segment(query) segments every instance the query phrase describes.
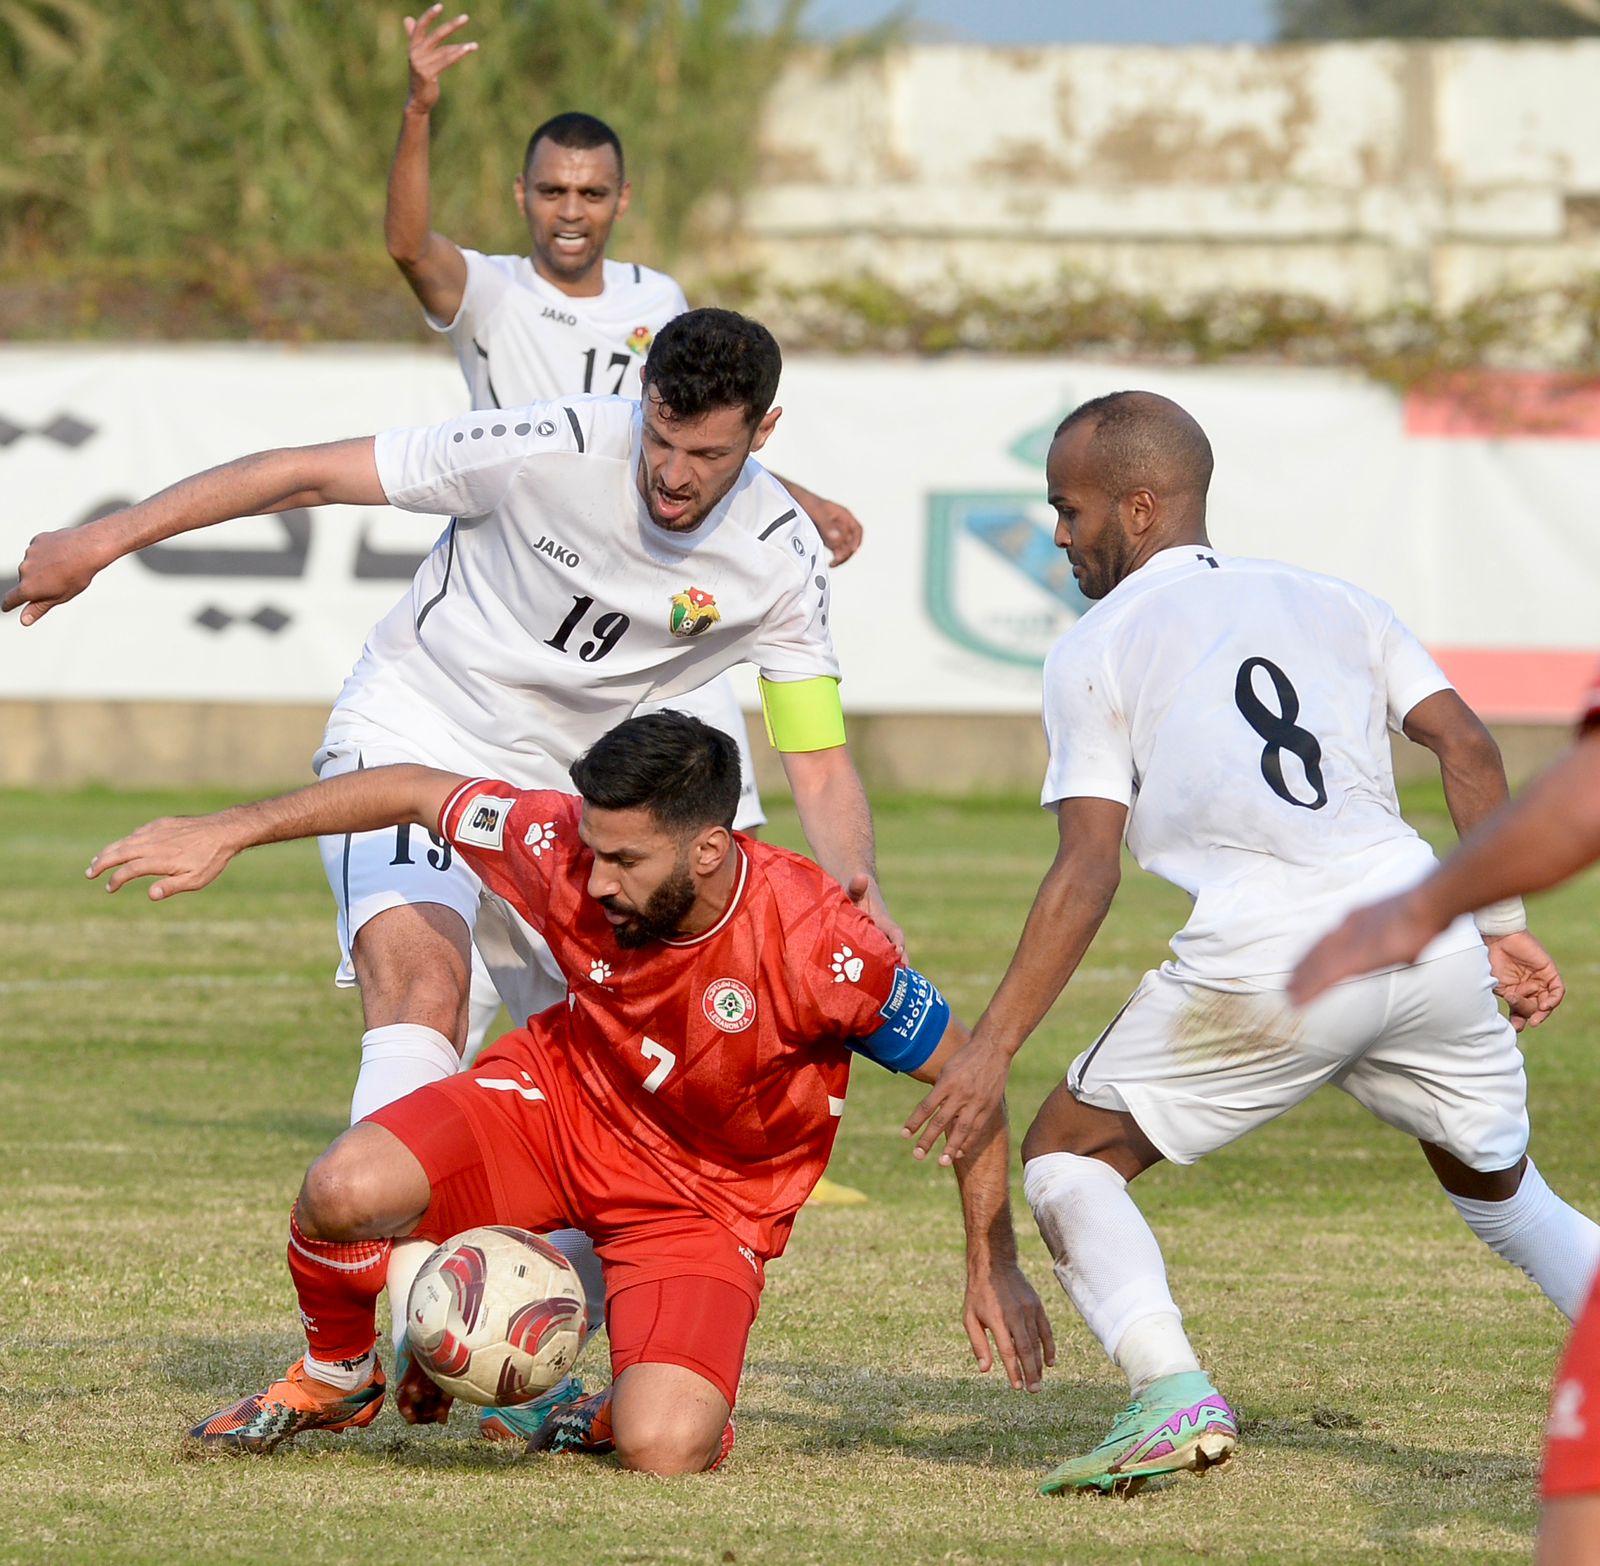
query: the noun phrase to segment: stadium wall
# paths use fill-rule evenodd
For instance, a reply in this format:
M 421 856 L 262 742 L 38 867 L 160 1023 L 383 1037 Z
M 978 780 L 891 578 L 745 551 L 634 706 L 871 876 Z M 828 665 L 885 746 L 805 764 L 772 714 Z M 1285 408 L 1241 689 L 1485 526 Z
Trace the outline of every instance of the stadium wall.
M 1600 267 L 1600 42 L 1463 41 L 1182 48 L 1087 46 L 1004 49 L 947 45 L 905 46 L 834 72 L 818 59 L 794 65 L 782 79 L 765 115 L 760 173 L 742 207 L 733 260 L 794 284 L 877 275 L 910 292 L 961 285 L 999 294 L 1071 277 L 1172 303 L 1214 293 L 1289 292 L 1362 313 L 1419 300 L 1450 310 L 1487 293 L 1563 285 Z
M 865 548 L 833 578 L 832 628 L 846 674 L 844 696 L 867 771 L 878 784 L 954 792 L 1032 787 L 1039 775 L 1038 676 L 1045 649 L 1086 607 L 1051 540 L 1041 463 L 1056 421 L 1080 400 L 1135 381 L 1178 398 L 1202 420 L 1218 451 L 1211 534 L 1223 552 L 1270 555 L 1349 578 L 1391 601 L 1486 717 L 1558 730 L 1575 708 L 1593 663 L 1600 592 L 1600 400 L 1587 385 L 1550 378 L 1489 374 L 1409 397 L 1340 372 L 1252 368 L 1140 369 L 1059 358 L 795 358 L 786 369 L 772 464 L 854 507 L 869 530 Z M 385 509 L 335 508 L 241 521 L 152 548 L 109 569 L 87 594 L 25 631 L 14 616 L 0 620 L 0 709 L 7 718 L 0 777 L 10 784 L 213 781 L 244 786 L 299 778 L 364 631 L 398 599 L 438 523 Z M 237 453 L 458 415 L 459 373 L 447 354 L 413 350 L 192 348 L 12 350 L 0 353 L 1 577 L 37 530 L 74 525 Z

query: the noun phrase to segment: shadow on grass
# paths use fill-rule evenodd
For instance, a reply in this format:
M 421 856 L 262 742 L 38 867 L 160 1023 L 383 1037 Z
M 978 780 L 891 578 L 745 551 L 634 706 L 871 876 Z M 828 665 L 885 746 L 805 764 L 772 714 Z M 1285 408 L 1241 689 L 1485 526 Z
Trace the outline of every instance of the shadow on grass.
M 165 1133 L 202 1130 L 234 1136 L 283 1138 L 308 1144 L 320 1150 L 349 1128 L 348 1117 L 283 1110 L 279 1109 L 247 1114 L 184 1115 L 165 1110 L 140 1110 L 128 1115 L 129 1123 Z

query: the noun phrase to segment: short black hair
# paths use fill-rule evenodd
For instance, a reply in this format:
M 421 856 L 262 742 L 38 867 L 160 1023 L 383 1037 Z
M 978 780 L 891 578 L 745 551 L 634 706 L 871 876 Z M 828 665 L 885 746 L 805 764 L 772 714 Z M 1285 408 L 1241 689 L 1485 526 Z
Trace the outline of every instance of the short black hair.
M 776 395 L 782 366 L 781 351 L 771 332 L 757 321 L 725 308 L 700 308 L 679 315 L 655 334 L 642 370 L 643 387 L 652 389 L 675 418 L 697 418 L 718 409 L 736 406 L 744 408 L 747 424 L 753 428 L 766 415 Z
M 534 130 L 528 141 L 523 162 L 524 173 L 532 161 L 537 143 L 545 138 L 558 146 L 579 150 L 589 150 L 608 145 L 614 149 L 618 167 L 619 179 L 625 177 L 624 155 L 619 136 L 604 122 L 591 114 L 575 111 L 567 111 L 549 118 Z
M 1055 433 L 1057 438 L 1085 423 L 1093 424 L 1092 453 L 1107 493 L 1120 497 L 1143 487 L 1162 494 L 1193 493 L 1205 498 L 1215 463 L 1210 443 L 1199 423 L 1176 402 L 1152 391 L 1126 390 L 1087 400 L 1062 420 Z
M 570 767 L 570 775 L 586 803 L 607 810 L 647 808 L 662 827 L 677 835 L 715 824 L 731 829 L 742 789 L 738 745 L 728 734 L 684 712 L 669 709 L 631 718 L 610 730 Z

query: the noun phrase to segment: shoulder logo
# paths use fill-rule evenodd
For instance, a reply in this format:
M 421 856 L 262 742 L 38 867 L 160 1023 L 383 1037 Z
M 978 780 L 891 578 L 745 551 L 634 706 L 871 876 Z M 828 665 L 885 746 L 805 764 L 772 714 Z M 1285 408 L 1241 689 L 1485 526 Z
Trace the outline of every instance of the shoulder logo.
M 708 1020 L 721 1031 L 735 1033 L 745 1030 L 754 1020 L 756 1012 L 756 1000 L 751 990 L 742 982 L 733 978 L 723 978 L 713 981 L 705 990 L 702 1000 L 703 1011 Z
M 556 434 L 557 426 L 554 421 L 547 419 L 540 421 L 537 427 L 537 433 L 544 438 Z
M 833 956 L 831 966 L 834 983 L 858 983 L 864 970 L 864 959 L 856 955 L 848 945 L 843 945 Z
M 627 349 L 634 354 L 642 356 L 646 354 L 653 341 L 653 334 L 648 326 L 641 325 L 633 329 L 626 342 Z
M 541 823 L 537 822 L 531 823 L 525 834 L 523 842 L 536 858 L 541 857 L 545 848 L 553 847 L 557 837 L 556 826 L 552 820 Z
M 455 836 L 458 842 L 498 850 L 502 849 L 505 824 L 514 804 L 512 799 L 488 795 L 476 795 L 469 801 L 461 817 Z
M 672 598 L 669 610 L 668 628 L 673 636 L 689 638 L 699 635 L 722 619 L 714 595 L 690 585 Z
M 1578 1441 L 1585 1439 L 1588 1433 L 1584 1416 L 1584 1387 L 1575 1378 L 1559 1382 L 1555 1390 L 1546 1430 L 1547 1438 L 1551 1440 Z

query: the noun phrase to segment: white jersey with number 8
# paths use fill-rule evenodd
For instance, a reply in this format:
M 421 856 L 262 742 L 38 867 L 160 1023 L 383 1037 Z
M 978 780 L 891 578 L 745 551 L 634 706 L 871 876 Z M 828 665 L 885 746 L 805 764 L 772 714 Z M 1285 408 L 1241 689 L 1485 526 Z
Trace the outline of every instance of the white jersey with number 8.
M 1185 889 L 1195 901 L 1192 916 L 1172 942 L 1179 972 L 1219 979 L 1286 974 L 1313 939 L 1350 909 L 1414 883 L 1434 866 L 1434 854 L 1399 814 L 1388 735 L 1420 700 L 1450 686 L 1444 674 L 1387 605 L 1343 581 L 1269 561 L 1233 558 L 1191 544 L 1164 550 L 1122 581 L 1057 642 L 1045 666 L 1043 708 L 1050 753 L 1043 803 L 1078 797 L 1107 798 L 1130 806 L 1126 843 L 1142 867 Z M 1441 934 L 1422 960 L 1479 943 L 1470 919 Z

